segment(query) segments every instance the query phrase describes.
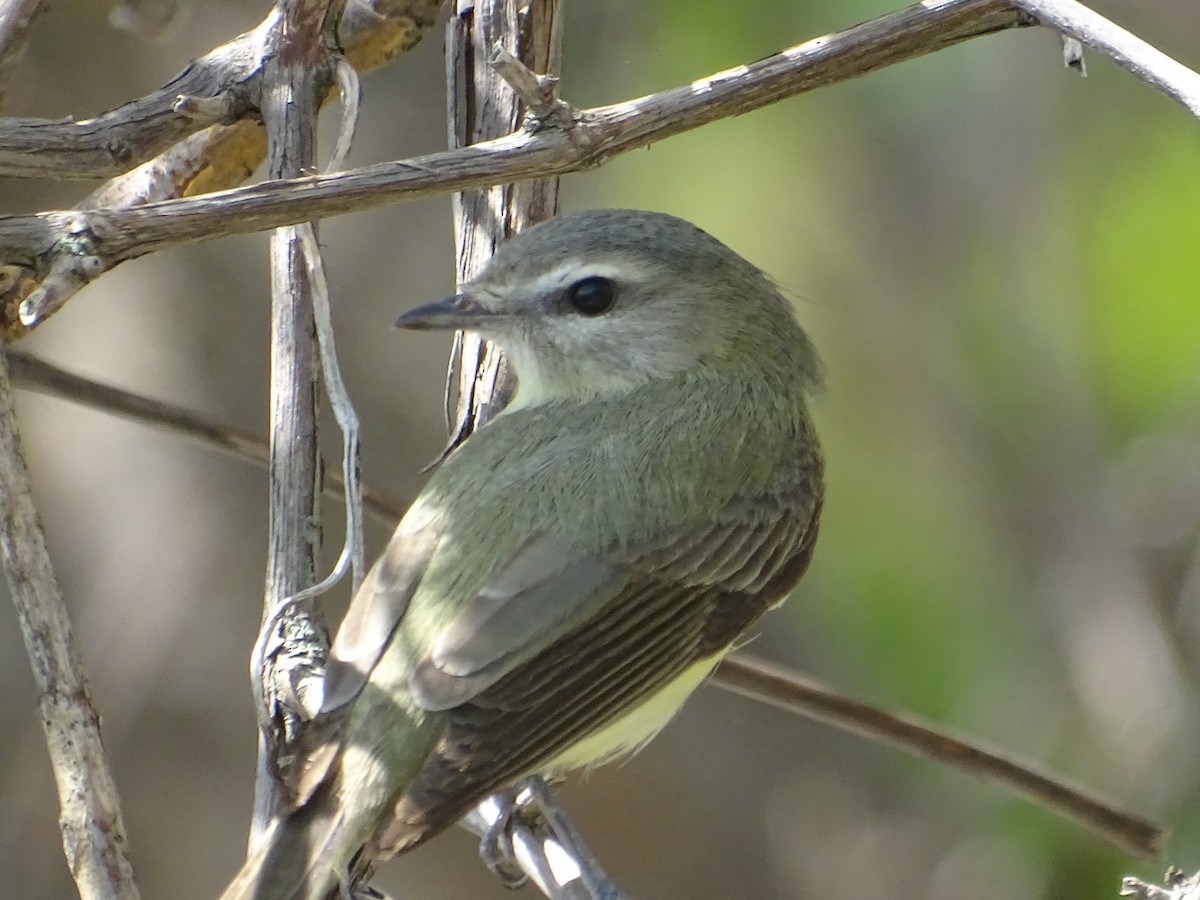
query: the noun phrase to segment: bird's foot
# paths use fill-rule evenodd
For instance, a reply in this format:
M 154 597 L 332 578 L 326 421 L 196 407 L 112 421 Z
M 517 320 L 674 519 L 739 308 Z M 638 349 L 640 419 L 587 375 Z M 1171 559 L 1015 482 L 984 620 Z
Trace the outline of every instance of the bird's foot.
M 488 798 L 490 822 L 482 835 L 479 848 L 479 854 L 484 863 L 506 888 L 517 889 L 529 882 L 516 860 L 512 834 L 512 826 L 516 817 L 522 814 L 523 810 L 516 791 L 506 790 L 497 792 Z

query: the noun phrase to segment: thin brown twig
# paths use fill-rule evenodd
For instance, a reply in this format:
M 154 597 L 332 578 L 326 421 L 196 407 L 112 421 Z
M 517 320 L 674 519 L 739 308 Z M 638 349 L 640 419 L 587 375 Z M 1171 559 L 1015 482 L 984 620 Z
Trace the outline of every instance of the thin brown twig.
M 1100 834 L 1116 844 L 1144 855 L 1158 854 L 1166 837 L 1161 827 L 1119 809 L 1052 776 L 1038 772 L 1037 766 L 985 748 L 970 739 L 952 736 L 934 726 L 888 712 L 835 691 L 790 668 L 767 663 L 740 652 L 726 657 L 714 674 L 712 684 L 747 698 L 875 740 L 881 740 L 917 756 L 948 763 L 975 777 L 995 783 L 1037 800 L 1052 811 L 1081 822 L 1085 817 Z M 19 351 L 9 353 L 13 383 L 181 434 L 260 466 L 266 466 L 267 443 L 264 438 L 212 422 L 195 413 L 70 374 Z M 366 493 L 368 506 L 381 522 L 393 528 L 404 512 L 404 505 L 377 494 Z M 1100 803 L 1096 815 L 1085 812 L 1092 803 Z M 329 494 L 341 493 L 327 485 Z
M 269 451 L 267 439 L 250 431 L 216 422 L 185 408 L 79 376 L 22 351 L 13 349 L 8 354 L 11 382 L 16 386 L 77 403 L 172 433 L 189 437 L 206 446 L 226 452 L 236 458 L 264 467 L 268 465 Z M 406 507 L 363 484 L 363 509 L 388 528 L 394 528 Z M 341 499 L 344 495 L 342 476 L 335 469 L 327 472 L 322 485 L 325 497 Z
M 985 780 L 996 782 L 1086 827 L 1119 846 L 1145 857 L 1161 856 L 1167 833 L 1154 823 L 1116 807 L 1113 803 L 1081 788 L 1067 784 L 1061 777 L 1041 773 L 1035 766 L 909 717 L 896 715 L 847 696 L 784 667 L 736 653 L 719 663 L 712 683 L 732 693 L 834 725 L 925 758 L 941 762 Z

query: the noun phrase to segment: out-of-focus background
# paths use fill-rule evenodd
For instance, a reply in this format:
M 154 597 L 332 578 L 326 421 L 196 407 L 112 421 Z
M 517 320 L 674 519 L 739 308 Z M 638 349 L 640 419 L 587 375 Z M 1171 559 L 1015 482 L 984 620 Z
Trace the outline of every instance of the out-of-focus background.
M 1200 860 L 1200 552 L 1200 136 L 1184 110 L 1093 53 L 1085 80 L 1063 69 L 1057 36 L 1031 29 L 980 40 L 664 142 L 563 182 L 564 209 L 628 204 L 678 214 L 699 223 L 779 279 L 827 359 L 831 386 L 817 413 L 829 461 L 826 518 L 813 569 L 789 605 L 767 618 L 753 649 L 877 702 L 909 710 L 1034 758 L 1174 827 L 1169 861 L 1194 868 Z M 191 443 L 58 401 L 24 393 L 19 408 L 44 520 L 103 722 L 145 897 L 213 898 L 241 860 L 251 801 L 254 737 L 246 661 L 258 621 L 265 554 L 265 474 Z M 565 788 L 567 804 L 613 876 L 640 898 L 1091 900 L 1116 896 L 1120 875 L 1160 873 L 995 787 L 706 688 L 640 757 Z M 86 290 L 21 346 L 65 367 L 265 432 L 268 314 L 265 236 L 224 239 L 126 264 Z M 343 365 L 364 426 L 364 476 L 397 499 L 411 499 L 443 438 L 440 397 L 447 340 L 392 331 L 395 315 L 452 289 L 450 202 L 441 198 L 343 216 L 322 225 Z M 567 2 L 564 96 L 579 106 L 615 101 L 680 84 L 896 8 L 891 0 L 823 0 L 746 4 L 674 0 Z M 107 25 L 106 4 L 50 3 L 11 90 L 10 115 L 88 116 L 159 85 L 196 56 L 258 22 L 267 4 L 222 0 L 198 5 L 178 35 L 151 45 Z M 12 612 L 0 610 L 0 895 L 35 900 L 73 895 L 56 828 L 56 801 L 21 640 Z M 407 57 L 368 79 L 355 165 L 444 147 L 441 26 Z M 378 884 L 400 899 L 506 897 L 474 856 L 474 839 L 455 830 L 385 869 Z M 1097 0 L 1099 9 L 1188 64 L 1200 66 L 1200 6 L 1192 0 Z M 12 212 L 72 206 L 90 185 L 2 183 L 0 209 Z M 329 539 L 338 542 L 340 508 L 328 505 Z

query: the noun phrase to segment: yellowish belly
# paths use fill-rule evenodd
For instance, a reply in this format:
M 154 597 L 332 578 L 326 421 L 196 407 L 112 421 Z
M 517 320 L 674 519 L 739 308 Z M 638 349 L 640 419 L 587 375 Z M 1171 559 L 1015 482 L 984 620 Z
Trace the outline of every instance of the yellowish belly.
M 599 765 L 616 757 L 636 752 L 666 725 L 690 695 L 708 676 L 724 653 L 720 653 L 692 665 L 675 679 L 639 705 L 624 713 L 620 718 L 587 736 L 553 759 L 543 770 L 545 774 L 556 774 L 575 769 Z

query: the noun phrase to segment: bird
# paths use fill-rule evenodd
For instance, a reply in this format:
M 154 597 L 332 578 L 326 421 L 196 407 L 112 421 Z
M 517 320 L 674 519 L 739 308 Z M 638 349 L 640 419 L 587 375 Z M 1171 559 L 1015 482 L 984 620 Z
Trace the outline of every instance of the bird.
M 824 461 L 809 408 L 823 385 L 823 364 L 788 301 L 768 275 L 700 227 L 668 214 L 629 209 L 601 209 L 559 215 L 516 234 L 454 296 L 401 314 L 396 325 L 410 330 L 475 332 L 502 348 L 518 382 L 510 403 L 440 462 L 355 595 L 329 652 L 322 707 L 287 770 L 284 808 L 267 826 L 222 900 L 321 900 L 367 878 L 377 864 L 428 841 L 493 793 L 530 774 L 561 775 L 628 756 L 654 737 L 729 651 L 745 641 L 762 614 L 783 602 L 809 566 L 818 533 L 824 493 Z

